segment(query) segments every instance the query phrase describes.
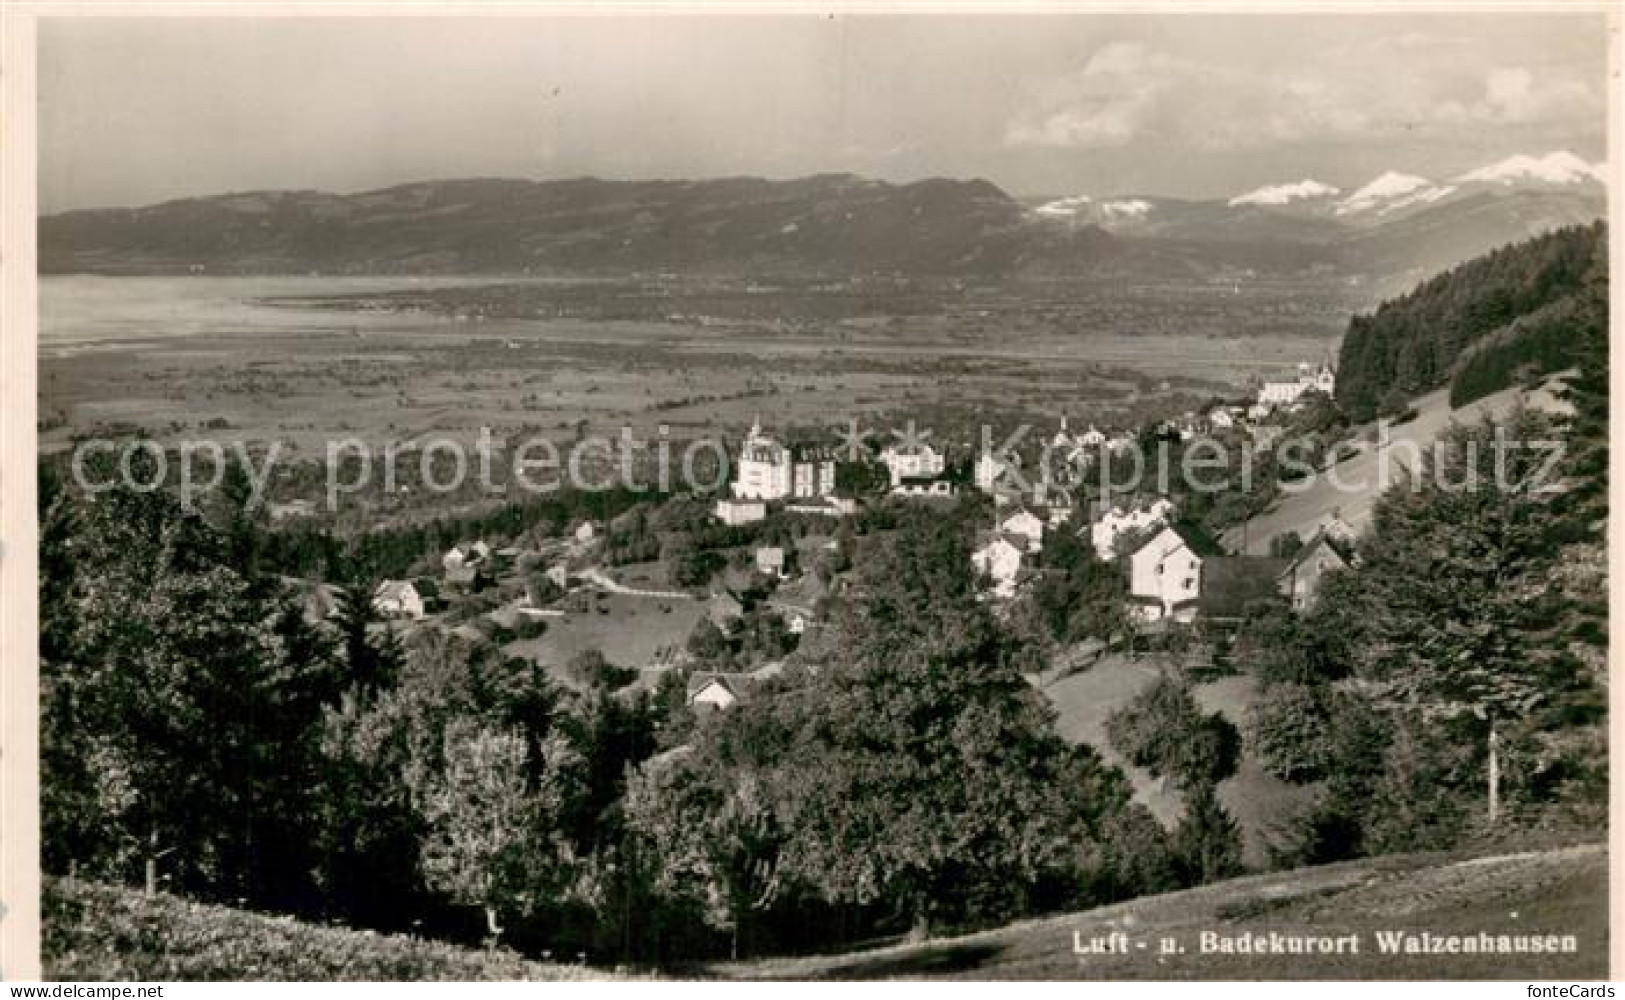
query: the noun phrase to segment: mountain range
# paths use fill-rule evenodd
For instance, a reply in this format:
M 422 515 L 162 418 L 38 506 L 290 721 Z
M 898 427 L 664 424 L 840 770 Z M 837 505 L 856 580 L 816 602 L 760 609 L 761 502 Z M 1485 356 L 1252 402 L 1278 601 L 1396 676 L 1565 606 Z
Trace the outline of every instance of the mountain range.
M 1313 178 L 1272 184 L 1226 198 L 1199 200 L 1155 196 L 1014 198 L 987 181 L 932 179 L 898 185 L 839 173 L 782 181 L 749 178 L 679 181 L 469 179 L 421 182 L 348 195 L 311 191 L 261 191 L 177 200 L 140 208 L 80 210 L 42 217 L 38 225 L 41 273 L 417 274 L 654 272 L 953 275 L 996 279 L 1029 275 L 1220 279 L 1255 274 L 1333 273 L 1378 286 L 1413 280 L 1505 243 L 1606 214 L 1602 167 L 1562 152 L 1514 157 L 1440 182 L 1394 170 L 1349 193 Z

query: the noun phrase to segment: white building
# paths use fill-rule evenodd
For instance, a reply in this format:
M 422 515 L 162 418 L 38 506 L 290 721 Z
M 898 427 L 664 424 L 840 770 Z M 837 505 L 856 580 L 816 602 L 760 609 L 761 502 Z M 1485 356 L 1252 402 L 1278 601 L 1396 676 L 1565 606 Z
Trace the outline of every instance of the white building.
M 720 498 L 715 502 L 714 515 L 725 525 L 736 526 L 759 522 L 766 518 L 766 506 L 764 501 L 732 498 Z
M 1175 527 L 1165 526 L 1129 555 L 1131 611 L 1142 621 L 1149 622 L 1165 620 L 1188 622 L 1194 620 L 1201 590 L 1203 557 L 1197 549 L 1202 548 L 1193 537 Z
M 835 490 L 835 462 L 833 456 L 820 449 L 794 450 L 764 432 L 758 421 L 753 423 L 741 447 L 733 489 L 735 497 L 743 499 L 778 500 L 788 497 L 813 498 L 829 494 Z
M 379 584 L 374 593 L 372 600 L 373 609 L 383 617 L 402 617 L 419 620 L 425 616 L 425 606 L 421 595 L 411 581 L 385 580 Z
M 894 490 L 906 480 L 928 480 L 939 476 L 945 471 L 945 457 L 927 442 L 920 441 L 889 446 L 881 452 L 879 459 L 888 469 Z
M 1043 536 L 1046 525 L 1045 520 L 1028 510 L 1023 509 L 1011 514 L 999 522 L 999 530 L 1002 534 L 1014 536 L 1024 539 L 1026 551 L 1037 552 L 1042 548 Z
M 759 423 L 754 421 L 740 449 L 733 489 L 734 496 L 744 499 L 777 500 L 788 496 L 791 491 L 791 464 L 788 450 L 774 438 L 763 433 Z
M 1076 441 L 1079 447 L 1086 449 L 1097 449 L 1108 442 L 1107 435 L 1091 424 L 1086 431 L 1076 437 Z
M 443 568 L 449 572 L 454 572 L 469 566 L 476 566 L 486 561 L 491 556 L 491 548 L 482 539 L 473 543 L 460 543 L 446 552 L 442 559 Z
M 782 578 L 786 576 L 786 553 L 782 547 L 774 546 L 758 547 L 755 553 L 755 562 L 758 572 L 775 577 Z
M 692 707 L 716 710 L 724 710 L 731 707 L 740 700 L 733 685 L 727 677 L 719 673 L 697 673 L 690 679 L 687 702 Z
M 823 449 L 797 449 L 791 448 L 791 496 L 804 499 L 825 497 L 835 491 L 835 458 Z
M 1226 407 L 1220 406 L 1212 409 L 1207 415 L 1207 421 L 1211 428 L 1228 430 L 1234 427 L 1236 423 L 1236 416 Z
M 1294 404 L 1307 392 L 1314 391 L 1332 395 L 1335 389 L 1335 373 L 1325 364 L 1316 372 L 1308 363 L 1300 363 L 1295 378 L 1291 380 L 1267 381 L 1259 388 L 1258 403 L 1271 406 L 1281 406 Z
M 1279 590 L 1291 603 L 1295 610 L 1302 611 L 1312 606 L 1323 579 L 1329 572 L 1349 568 L 1352 550 L 1343 539 L 1323 530 L 1318 532 L 1291 558 L 1286 567 L 1277 576 Z
M 812 499 L 794 500 L 785 503 L 784 510 L 788 513 L 807 514 L 834 517 L 843 517 L 856 514 L 858 507 L 856 498 L 830 495 Z
M 1007 471 L 1014 467 L 1012 461 L 998 456 L 989 451 L 984 451 L 978 458 L 974 466 L 973 475 L 976 486 L 982 492 L 991 494 Z
M 1022 537 L 999 533 L 971 554 L 972 565 L 979 577 L 985 576 L 991 581 L 993 595 L 1003 598 L 1013 596 L 1026 551 L 1026 540 Z
M 1167 523 L 1174 513 L 1174 505 L 1167 498 L 1159 498 L 1147 505 L 1128 508 L 1116 507 L 1105 513 L 1090 526 L 1090 538 L 1098 556 L 1103 560 L 1110 560 L 1116 556 L 1118 539 L 1126 533 L 1146 530 Z

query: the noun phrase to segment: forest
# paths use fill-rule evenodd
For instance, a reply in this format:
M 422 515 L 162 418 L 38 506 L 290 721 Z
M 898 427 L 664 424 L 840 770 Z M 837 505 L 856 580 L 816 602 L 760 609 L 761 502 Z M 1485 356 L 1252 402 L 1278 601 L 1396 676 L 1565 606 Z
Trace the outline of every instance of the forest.
M 1541 374 L 1573 366 L 1589 329 L 1606 328 L 1607 233 L 1602 221 L 1590 225 L 1565 228 L 1491 252 L 1426 281 L 1407 294 L 1351 319 L 1339 353 L 1336 400 L 1355 423 L 1397 414 L 1417 394 L 1452 383 L 1452 404 L 1459 405 L 1511 384 L 1521 373 Z

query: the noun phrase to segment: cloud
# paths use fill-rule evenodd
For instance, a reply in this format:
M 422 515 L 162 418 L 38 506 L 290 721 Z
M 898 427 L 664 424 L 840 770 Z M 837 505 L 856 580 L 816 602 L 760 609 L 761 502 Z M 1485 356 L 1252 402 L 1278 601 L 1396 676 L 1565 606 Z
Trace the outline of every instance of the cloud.
M 1136 42 L 1114 42 L 1099 49 L 1077 73 L 1034 85 L 1028 105 L 1010 123 L 1005 134 L 1006 145 L 1089 149 L 1122 146 L 1139 136 L 1157 114 L 1163 93 L 1177 85 L 1187 66 L 1179 60 Z
M 1075 72 L 1029 83 L 1003 134 L 1005 146 L 1059 149 L 1113 149 L 1156 137 L 1200 149 L 1248 149 L 1295 142 L 1351 141 L 1387 135 L 1448 140 L 1474 137 L 1473 130 L 1488 125 L 1597 129 L 1604 113 L 1601 80 L 1587 81 L 1568 66 L 1487 65 L 1483 51 L 1450 38 L 1415 34 L 1297 54 L 1285 64 L 1254 66 L 1179 55 L 1128 40 L 1102 46 Z

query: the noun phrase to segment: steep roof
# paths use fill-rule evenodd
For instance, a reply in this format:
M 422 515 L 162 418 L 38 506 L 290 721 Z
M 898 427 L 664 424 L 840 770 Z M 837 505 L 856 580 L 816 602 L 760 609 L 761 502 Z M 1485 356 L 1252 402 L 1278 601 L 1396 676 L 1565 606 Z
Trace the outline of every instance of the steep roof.
M 1133 552 L 1137 553 L 1162 535 L 1163 531 L 1172 531 L 1196 555 L 1205 559 L 1223 556 L 1224 550 L 1213 538 L 1196 526 L 1185 522 L 1165 524 L 1146 538 Z
M 415 589 L 410 581 L 400 580 L 385 580 L 379 584 L 374 593 L 374 600 L 397 600 L 403 597 L 409 587 Z
M 687 698 L 691 700 L 708 688 L 716 684 L 736 699 L 740 697 L 739 687 L 744 675 L 712 671 L 695 671 L 687 680 Z
M 987 550 L 1000 543 L 1010 546 L 1020 552 L 1025 552 L 1028 540 L 1025 536 L 1005 531 L 999 531 L 991 535 L 974 551 L 979 553 Z
M 1354 551 L 1352 542 L 1348 539 L 1322 529 L 1314 534 L 1307 542 L 1303 544 L 1295 555 L 1285 562 L 1277 577 L 1285 576 L 1293 572 L 1315 555 L 1318 550 L 1323 548 L 1330 551 L 1345 567 L 1353 563 Z

